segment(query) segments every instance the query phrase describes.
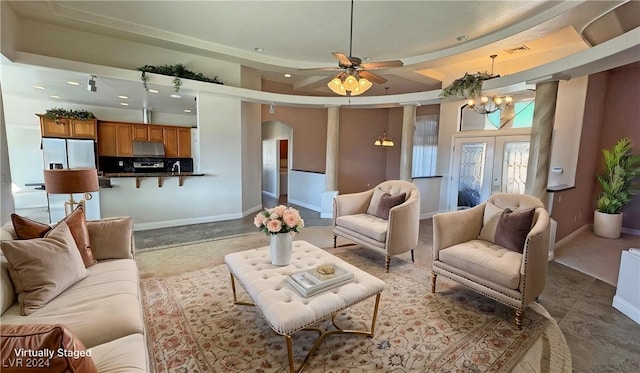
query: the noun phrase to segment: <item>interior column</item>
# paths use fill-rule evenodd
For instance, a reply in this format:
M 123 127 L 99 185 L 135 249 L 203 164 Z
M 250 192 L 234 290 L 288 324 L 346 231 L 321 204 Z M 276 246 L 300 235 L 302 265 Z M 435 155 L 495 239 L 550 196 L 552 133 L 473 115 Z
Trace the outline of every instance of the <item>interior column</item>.
M 412 105 L 403 105 L 403 120 L 401 146 L 400 167 L 400 179 L 411 182 L 412 178 L 412 167 L 413 147 L 415 130 L 416 104 Z
M 525 194 L 533 195 L 545 201 L 551 153 L 552 137 L 556 107 L 556 103 L 558 88 L 558 81 L 540 83 L 536 85 L 535 103 L 531 133 L 529 156 L 527 170 L 527 176 L 525 188 Z
M 327 218 L 333 217 L 333 199 L 338 193 L 337 183 L 338 165 L 339 133 L 339 106 L 328 106 L 327 127 L 326 158 L 325 173 L 325 189 L 322 195 L 321 204 L 321 218 Z
M 0 225 L 3 225 L 11 221 L 10 218 L 10 214 L 14 212 L 15 208 L 13 196 L 11 187 L 12 183 L 10 166 L 8 154 L 8 147 L 6 137 L 6 128 L 4 118 L 4 114 L 2 96 L 2 88 L 0 83 L 0 163 Z

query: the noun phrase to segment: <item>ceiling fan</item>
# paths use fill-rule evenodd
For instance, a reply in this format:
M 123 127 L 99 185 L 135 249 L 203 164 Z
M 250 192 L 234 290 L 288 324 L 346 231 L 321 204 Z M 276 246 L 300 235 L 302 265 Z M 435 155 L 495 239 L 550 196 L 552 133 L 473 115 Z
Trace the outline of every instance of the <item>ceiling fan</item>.
M 372 86 L 372 82 L 382 84 L 386 82 L 387 80 L 376 74 L 367 70 L 397 67 L 403 67 L 403 62 L 399 60 L 394 60 L 362 63 L 362 58 L 352 56 L 353 28 L 353 0 L 351 0 L 351 20 L 350 27 L 349 56 L 341 52 L 332 52 L 332 54 L 338 61 L 338 67 L 328 67 L 318 68 L 300 69 L 300 71 L 327 70 L 342 70 L 339 74 L 328 83 L 328 87 L 336 94 L 351 96 L 362 94 Z

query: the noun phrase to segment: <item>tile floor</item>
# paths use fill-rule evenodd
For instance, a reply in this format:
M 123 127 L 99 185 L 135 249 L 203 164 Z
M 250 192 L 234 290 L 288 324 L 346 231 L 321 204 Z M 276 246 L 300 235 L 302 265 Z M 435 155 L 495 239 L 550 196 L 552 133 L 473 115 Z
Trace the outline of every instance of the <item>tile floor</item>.
M 577 373 L 626 372 L 640 372 L 640 326 L 623 314 L 611 306 L 616 287 L 554 261 L 550 261 L 546 288 L 538 300 L 557 321 L 564 334 L 572 354 L 573 371 Z M 237 220 L 141 231 L 135 233 L 136 245 L 140 248 L 187 242 L 256 231 L 252 215 Z M 317 212 L 296 206 L 299 210 L 307 226 L 331 226 L 331 219 L 322 219 Z M 421 220 L 420 233 L 420 240 L 430 242 L 432 238 L 431 219 Z M 264 198 L 262 206 L 275 206 L 276 199 Z

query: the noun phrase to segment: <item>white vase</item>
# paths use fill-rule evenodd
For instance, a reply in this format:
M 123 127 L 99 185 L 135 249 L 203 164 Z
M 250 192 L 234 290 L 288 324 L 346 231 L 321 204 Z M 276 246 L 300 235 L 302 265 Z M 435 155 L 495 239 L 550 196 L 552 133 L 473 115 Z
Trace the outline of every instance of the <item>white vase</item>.
M 291 257 L 292 253 L 292 235 L 288 233 L 281 233 L 279 234 L 272 234 L 270 240 L 270 251 L 271 261 L 273 265 L 280 266 L 285 266 L 290 264 Z
M 594 213 L 594 233 L 601 237 L 614 239 L 618 239 L 621 234 L 622 223 L 623 219 L 623 213 L 613 214 L 609 214 L 600 212 L 596 210 Z

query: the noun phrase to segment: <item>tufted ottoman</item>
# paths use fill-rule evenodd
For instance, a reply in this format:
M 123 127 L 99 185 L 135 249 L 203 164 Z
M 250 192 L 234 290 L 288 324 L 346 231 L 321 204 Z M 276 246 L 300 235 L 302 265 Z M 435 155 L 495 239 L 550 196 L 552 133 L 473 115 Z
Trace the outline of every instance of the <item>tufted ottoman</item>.
M 287 347 L 290 372 L 301 371 L 312 354 L 326 336 L 342 333 L 352 333 L 373 336 L 380 296 L 385 286 L 383 281 L 349 264 L 329 253 L 304 241 L 294 241 L 291 262 L 288 266 L 275 266 L 270 263 L 269 246 L 225 255 L 225 261 L 231 274 L 231 282 L 233 290 L 234 304 L 255 305 L 275 332 L 285 337 Z M 337 264 L 354 273 L 353 281 L 339 287 L 305 298 L 286 282 L 287 275 L 325 263 Z M 342 330 L 336 326 L 337 330 L 326 331 L 310 327 L 365 299 L 376 296 L 370 331 L 364 330 Z M 291 334 L 307 328 L 318 331 L 320 335 L 297 370 L 294 365 Z M 238 302 L 235 285 L 236 279 L 243 287 L 254 303 Z

